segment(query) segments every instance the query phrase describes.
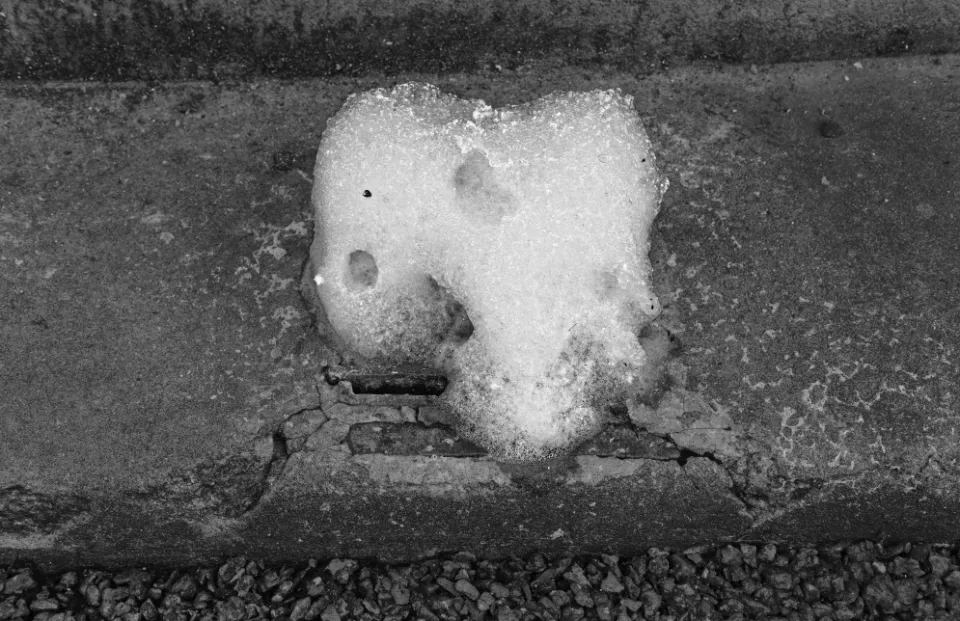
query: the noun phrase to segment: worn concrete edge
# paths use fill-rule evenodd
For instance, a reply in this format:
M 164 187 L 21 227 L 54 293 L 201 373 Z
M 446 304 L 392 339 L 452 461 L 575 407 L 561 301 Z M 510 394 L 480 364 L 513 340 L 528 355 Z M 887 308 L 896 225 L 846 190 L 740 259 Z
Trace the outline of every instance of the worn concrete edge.
M 831 59 L 913 53 L 946 53 L 960 50 L 960 6 L 945 0 L 925 0 L 906 4 L 892 0 L 851 3 L 802 1 L 798 2 L 754 0 L 732 4 L 713 0 L 596 3 L 585 0 L 568 0 L 560 4 L 538 0 L 521 2 L 474 0 L 458 3 L 333 1 L 325 3 L 246 2 L 230 3 L 214 0 L 180 3 L 169 0 L 75 0 L 52 7 L 42 0 L 0 1 L 0 78 L 33 79 L 204 79 L 225 80 L 258 76 L 299 77 L 410 71 L 470 71 L 501 67 L 512 68 L 539 59 L 586 66 L 606 66 L 645 73 L 673 64 L 702 60 L 756 63 Z
M 743 433 L 726 428 L 693 451 L 675 459 L 625 459 L 579 455 L 526 466 L 499 463 L 490 457 L 449 457 L 369 454 L 351 455 L 343 443 L 351 421 L 394 420 L 412 408 L 373 406 L 366 397 L 351 398 L 344 389 L 326 390 L 320 381 L 316 392 L 307 386 L 277 409 L 281 419 L 261 428 L 253 454 L 235 456 L 185 478 L 151 490 L 98 491 L 87 496 L 66 490 L 62 494 L 3 489 L 3 528 L 0 534 L 0 563 L 33 563 L 47 569 L 86 565 L 103 566 L 198 564 L 240 553 L 277 562 L 343 556 L 394 562 L 411 561 L 411 540 L 420 558 L 464 549 L 494 557 L 539 550 L 567 554 L 609 551 L 628 554 L 656 545 L 678 547 L 741 541 L 822 542 L 826 527 L 832 540 L 878 539 L 944 542 L 960 539 L 960 528 L 950 517 L 960 512 L 960 501 L 954 493 L 892 479 L 874 470 L 828 480 L 792 480 L 782 499 L 752 497 L 736 468 L 742 452 L 757 449 Z M 338 413 L 346 400 L 354 405 Z
M 960 508 L 956 501 L 938 499 L 921 490 L 907 490 L 876 477 L 836 483 L 812 494 L 794 507 L 760 520 L 752 519 L 729 485 L 729 477 L 709 459 L 691 459 L 686 465 L 640 460 L 625 463 L 615 458 L 580 459 L 584 471 L 572 479 L 607 479 L 595 484 L 571 482 L 535 493 L 512 484 L 434 485 L 435 494 L 423 494 L 423 486 L 393 485 L 386 489 L 371 478 L 350 490 L 308 494 L 289 488 L 274 490 L 249 512 L 235 518 L 198 514 L 193 502 L 140 502 L 129 497 L 104 495 L 84 500 L 86 509 L 49 531 L 0 536 L 0 564 L 35 564 L 48 569 L 83 566 L 181 565 L 200 564 L 240 554 L 277 562 L 346 557 L 402 562 L 465 549 L 492 558 L 541 550 L 551 554 L 637 553 L 651 546 L 683 547 L 738 542 L 823 543 L 823 527 L 829 526 L 833 541 L 861 540 L 945 542 L 957 540 L 957 527 L 950 519 Z M 419 458 L 392 459 L 379 463 L 379 473 L 396 466 L 401 460 L 427 471 L 435 467 Z M 892 506 L 915 505 L 909 519 L 890 520 Z M 646 495 L 643 507 L 623 500 L 641 487 Z M 410 555 L 411 542 L 417 542 L 418 554 Z M 485 469 L 494 479 L 499 478 L 496 469 Z

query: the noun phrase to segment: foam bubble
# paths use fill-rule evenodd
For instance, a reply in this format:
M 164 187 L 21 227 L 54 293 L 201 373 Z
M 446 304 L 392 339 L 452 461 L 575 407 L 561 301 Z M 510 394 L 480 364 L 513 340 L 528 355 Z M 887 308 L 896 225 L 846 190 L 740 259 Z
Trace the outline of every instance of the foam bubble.
M 656 169 L 655 158 L 630 97 L 615 91 L 557 93 L 528 104 L 494 110 L 481 101 L 458 99 L 426 84 L 406 84 L 353 95 L 329 123 L 320 145 L 314 191 L 316 238 L 311 253 L 319 295 L 333 328 L 358 354 L 395 363 L 421 363 L 443 370 L 452 381 L 442 398 L 460 415 L 461 431 L 503 458 L 535 459 L 559 452 L 593 432 L 608 401 L 628 390 L 644 372 L 646 355 L 636 335 L 660 310 L 651 286 L 647 236 L 667 183 Z

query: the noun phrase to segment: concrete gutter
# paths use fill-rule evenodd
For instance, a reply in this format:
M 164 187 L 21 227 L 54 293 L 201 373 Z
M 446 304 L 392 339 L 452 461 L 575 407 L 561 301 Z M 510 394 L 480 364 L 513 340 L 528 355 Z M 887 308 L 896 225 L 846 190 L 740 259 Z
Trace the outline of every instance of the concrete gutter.
M 513 69 L 536 58 L 553 58 L 565 64 L 614 68 L 643 74 L 700 59 L 753 63 L 851 58 L 916 53 L 943 53 L 960 51 L 960 5 L 950 0 L 872 0 L 859 2 L 808 0 L 646 0 L 642 2 L 598 2 L 591 0 L 469 0 L 454 2 L 383 0 L 331 0 L 324 2 L 276 0 L 201 0 L 186 3 L 169 0 L 0 0 L 0 78 L 126 80 L 206 79 L 227 80 L 259 76 L 312 77 L 406 71 L 473 71 L 496 66 Z
M 480 73 L 235 84 L 6 84 L 0 97 L 0 563 L 24 559 L 51 565 L 193 563 L 240 552 L 269 559 L 348 556 L 404 559 L 460 548 L 494 556 L 531 550 L 633 552 L 649 546 L 744 540 L 813 541 L 861 538 L 948 541 L 960 538 L 958 316 L 960 305 L 960 57 L 936 57 L 674 70 L 645 78 L 617 72 L 531 64 Z M 499 105 L 529 100 L 555 90 L 619 87 L 634 95 L 671 184 L 655 228 L 656 288 L 667 309 L 657 325 L 678 339 L 655 400 L 629 413 L 625 434 L 560 460 L 524 467 L 499 463 L 446 435 L 433 397 L 355 394 L 345 381 L 329 381 L 338 357 L 313 323 L 297 287 L 311 237 L 310 170 L 324 124 L 351 92 L 413 79 L 433 81 L 446 90 Z

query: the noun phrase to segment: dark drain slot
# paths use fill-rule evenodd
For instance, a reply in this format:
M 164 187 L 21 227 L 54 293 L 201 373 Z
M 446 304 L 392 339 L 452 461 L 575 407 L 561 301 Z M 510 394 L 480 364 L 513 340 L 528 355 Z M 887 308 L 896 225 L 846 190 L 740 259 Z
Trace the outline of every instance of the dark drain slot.
M 486 450 L 460 437 L 455 430 L 445 426 L 426 426 L 416 423 L 367 422 L 353 424 L 350 428 L 347 441 L 352 454 L 421 455 L 431 455 L 451 457 L 480 457 L 489 454 Z M 573 451 L 572 455 L 607 457 L 616 457 L 622 459 L 648 459 L 668 461 L 686 457 L 672 442 L 645 432 L 618 425 L 608 425 L 594 437 L 581 444 Z
M 461 438 L 451 429 L 439 426 L 427 427 L 414 423 L 359 423 L 351 426 L 348 436 L 348 444 L 353 454 L 420 455 L 430 455 L 460 457 L 478 457 L 486 455 L 487 451 Z
M 378 374 L 349 371 L 342 373 L 328 371 L 326 375 L 327 381 L 334 385 L 342 381 L 350 382 L 354 394 L 388 394 L 436 396 L 442 394 L 448 384 L 448 380 L 440 375 L 394 373 Z

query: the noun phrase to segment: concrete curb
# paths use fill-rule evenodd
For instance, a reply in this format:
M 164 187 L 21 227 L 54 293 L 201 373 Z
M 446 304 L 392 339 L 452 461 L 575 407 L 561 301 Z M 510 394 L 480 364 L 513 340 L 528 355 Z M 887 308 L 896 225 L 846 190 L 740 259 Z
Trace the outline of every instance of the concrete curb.
M 816 541 L 859 538 L 945 541 L 960 538 L 958 347 L 960 144 L 960 57 L 946 56 L 742 68 L 680 69 L 647 78 L 536 65 L 482 75 L 403 75 L 498 105 L 529 100 L 556 90 L 618 87 L 634 96 L 671 185 L 657 221 L 652 257 L 664 314 L 659 320 L 681 343 L 669 365 L 670 381 L 657 403 L 629 420 L 663 443 L 654 453 L 624 459 L 588 453 L 524 468 L 470 453 L 442 455 L 410 440 L 415 456 L 394 449 L 411 438 L 391 425 L 437 425 L 443 418 L 426 395 L 369 397 L 328 385 L 321 372 L 338 358 L 313 324 L 297 288 L 310 240 L 310 160 L 326 121 L 352 92 L 392 82 L 376 78 L 235 84 L 7 84 L 0 93 L 0 340 L 0 562 L 28 559 L 48 565 L 194 563 L 239 553 L 277 560 L 347 556 L 403 560 L 461 548 L 494 555 L 540 550 L 569 553 L 747 540 Z
M 127 80 L 202 79 L 227 80 L 259 76 L 308 77 L 408 71 L 472 71 L 498 67 L 512 69 L 537 58 L 590 67 L 610 66 L 623 71 L 646 73 L 671 65 L 704 59 L 731 62 L 759 63 L 865 57 L 909 53 L 942 53 L 960 50 L 960 6 L 947 0 L 841 2 L 752 0 L 734 3 L 710 0 L 628 2 L 473 0 L 458 2 L 336 0 L 320 3 L 276 0 L 232 2 L 212 0 L 184 3 L 171 0 L 73 0 L 67 3 L 44 0 L 1 0 L 0 5 L 0 77 L 23 79 L 76 79 Z

